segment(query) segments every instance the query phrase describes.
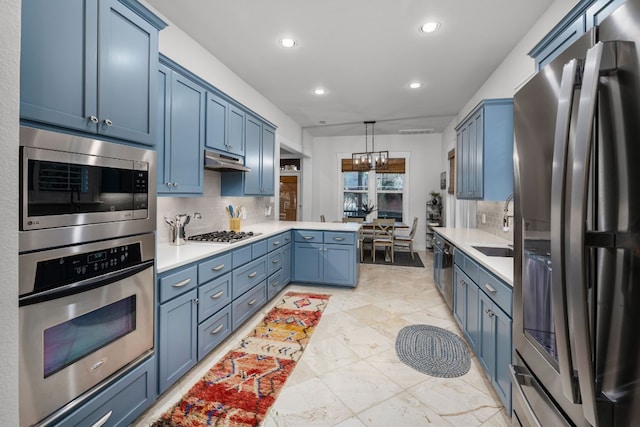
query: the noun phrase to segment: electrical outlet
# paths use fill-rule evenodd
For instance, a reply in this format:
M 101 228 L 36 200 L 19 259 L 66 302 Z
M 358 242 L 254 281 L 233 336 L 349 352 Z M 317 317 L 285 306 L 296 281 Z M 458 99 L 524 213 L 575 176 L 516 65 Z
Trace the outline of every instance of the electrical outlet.
M 486 214 L 482 214 L 481 217 L 481 223 L 484 224 L 486 223 Z

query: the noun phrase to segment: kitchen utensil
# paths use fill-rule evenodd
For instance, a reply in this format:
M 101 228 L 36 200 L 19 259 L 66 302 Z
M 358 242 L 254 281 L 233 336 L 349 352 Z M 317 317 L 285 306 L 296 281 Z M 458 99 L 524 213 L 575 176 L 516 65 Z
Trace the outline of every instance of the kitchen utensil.
M 235 216 L 234 213 L 234 209 L 232 205 L 230 205 L 228 206 L 230 214 L 232 218 Z

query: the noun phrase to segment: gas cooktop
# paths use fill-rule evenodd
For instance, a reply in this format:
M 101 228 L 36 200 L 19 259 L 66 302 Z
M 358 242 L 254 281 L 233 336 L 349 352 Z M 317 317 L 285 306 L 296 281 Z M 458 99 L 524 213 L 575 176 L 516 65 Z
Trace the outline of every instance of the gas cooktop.
M 230 244 L 252 237 L 257 236 L 261 233 L 248 232 L 222 231 L 215 231 L 191 236 L 189 236 L 186 240 L 198 242 L 217 243 L 226 243 Z

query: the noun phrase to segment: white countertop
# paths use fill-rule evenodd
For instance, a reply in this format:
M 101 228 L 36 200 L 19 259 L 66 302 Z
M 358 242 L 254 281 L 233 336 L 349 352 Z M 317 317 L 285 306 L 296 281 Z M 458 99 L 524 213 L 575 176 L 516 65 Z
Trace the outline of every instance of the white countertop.
M 511 286 L 513 285 L 513 276 L 514 258 L 510 257 L 501 257 L 487 256 L 472 247 L 472 245 L 499 246 L 511 244 L 511 241 L 478 229 L 441 227 L 434 227 L 433 230 L 439 234 L 455 246 L 460 249 L 491 272 Z
M 156 253 L 156 264 L 157 272 L 161 273 L 219 253 L 238 248 L 286 231 L 294 229 L 357 232 L 361 225 L 357 223 L 306 222 L 284 221 L 270 221 L 241 227 L 241 231 L 249 231 L 261 234 L 232 244 L 195 242 L 189 241 L 184 245 L 174 246 L 167 243 L 158 243 Z

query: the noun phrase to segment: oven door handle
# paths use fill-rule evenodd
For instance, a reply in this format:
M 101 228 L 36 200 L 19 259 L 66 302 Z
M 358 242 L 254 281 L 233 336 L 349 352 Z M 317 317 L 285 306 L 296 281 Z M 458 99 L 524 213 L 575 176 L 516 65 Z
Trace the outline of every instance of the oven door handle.
M 55 299 L 84 292 L 90 290 L 109 285 L 115 282 L 120 281 L 140 273 L 145 270 L 154 266 L 154 260 L 148 260 L 124 269 L 102 275 L 97 277 L 84 280 L 56 288 L 47 290 L 29 295 L 24 296 L 19 299 L 19 306 L 25 306 Z

